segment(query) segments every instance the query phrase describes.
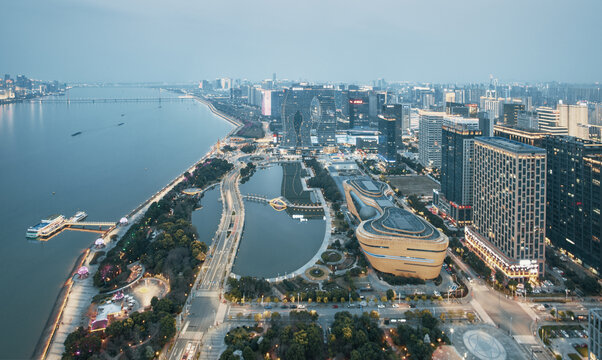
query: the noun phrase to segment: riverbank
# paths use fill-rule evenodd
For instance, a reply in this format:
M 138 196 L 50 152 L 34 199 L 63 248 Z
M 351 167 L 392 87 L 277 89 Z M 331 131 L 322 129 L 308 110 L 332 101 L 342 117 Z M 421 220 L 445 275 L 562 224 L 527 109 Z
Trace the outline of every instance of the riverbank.
M 85 314 L 91 303 L 92 297 L 100 292 L 93 285 L 92 276 L 82 281 L 72 281 L 73 273 L 67 281 L 64 288 L 57 299 L 46 326 L 33 354 L 35 359 L 60 359 L 64 350 L 64 342 L 67 336 L 79 326 L 85 318 Z M 108 252 L 118 242 L 109 240 L 115 236 L 120 237 L 128 230 L 131 225 L 137 222 L 139 218 L 143 216 L 153 202 L 157 202 L 177 185 L 185 179 L 185 175 L 214 154 L 217 150 L 216 145 L 200 159 L 148 199 L 139 205 L 126 216 L 129 222 L 127 226 L 118 227 L 105 234 L 104 239 L 107 246 L 103 250 Z M 210 103 L 196 99 L 208 106 L 213 113 L 222 119 L 235 126 L 226 136 L 230 136 L 241 127 L 242 123 L 225 115 L 214 109 Z M 90 254 L 95 252 L 92 247 L 87 249 L 83 259 L 80 264 L 87 266 L 90 270 L 90 274 L 94 274 L 99 266 L 90 264 L 91 258 Z

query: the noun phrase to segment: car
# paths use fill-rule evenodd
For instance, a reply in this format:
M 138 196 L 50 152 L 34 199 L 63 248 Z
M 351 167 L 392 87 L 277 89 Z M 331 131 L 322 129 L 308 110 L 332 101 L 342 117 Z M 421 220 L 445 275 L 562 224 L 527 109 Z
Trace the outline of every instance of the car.
M 399 306 L 400 305 L 395 303 L 393 304 L 392 305 L 393 308 L 398 308 Z
M 290 307 L 292 309 L 296 309 L 297 307 L 297 305 L 295 304 L 291 304 Z
M 378 304 L 377 307 L 381 309 L 386 307 L 385 306 L 384 304 L 383 304 Z
M 288 307 L 289 306 L 284 304 L 282 305 L 281 306 L 282 309 L 287 309 Z
M 264 305 L 264 309 L 272 309 L 272 306 L 270 305 L 266 305 L 265 307 Z
M 337 305 L 332 305 L 332 308 L 336 309 L 340 306 Z

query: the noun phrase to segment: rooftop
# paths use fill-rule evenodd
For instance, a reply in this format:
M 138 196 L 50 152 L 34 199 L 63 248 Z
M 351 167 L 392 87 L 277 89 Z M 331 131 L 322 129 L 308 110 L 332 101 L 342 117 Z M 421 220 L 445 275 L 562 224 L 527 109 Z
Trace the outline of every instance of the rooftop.
M 547 150 L 533 146 L 515 141 L 500 137 L 478 137 L 474 139 L 478 142 L 492 146 L 500 148 L 504 150 L 516 153 L 538 153 L 545 154 Z
M 416 238 L 424 240 L 434 240 L 440 237 L 439 232 L 431 225 L 416 215 L 406 210 L 395 207 L 389 207 L 384 210 L 383 215 L 373 220 L 369 220 L 365 226 L 366 229 L 376 234 L 393 233 L 397 236 Z

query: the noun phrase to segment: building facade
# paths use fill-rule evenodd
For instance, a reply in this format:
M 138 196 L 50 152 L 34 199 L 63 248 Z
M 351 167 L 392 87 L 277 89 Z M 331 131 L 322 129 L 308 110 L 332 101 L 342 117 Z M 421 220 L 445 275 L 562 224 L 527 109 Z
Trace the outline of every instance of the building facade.
M 567 127 L 563 126 L 560 121 L 560 114 L 558 110 L 548 107 L 540 107 L 536 110 L 537 112 L 538 126 L 541 131 L 549 133 L 555 135 L 568 135 L 568 131 Z
M 479 123 L 477 119 L 471 119 L 452 117 L 444 118 L 442 129 L 442 150 L 441 173 L 441 191 L 434 190 L 433 202 L 439 213 L 448 218 L 455 224 L 459 226 L 465 226 L 471 222 L 472 214 L 472 198 L 474 138 L 482 135 L 479 129 Z
M 600 194 L 600 160 L 602 156 L 602 143 L 600 143 L 569 136 L 547 136 L 542 146 L 547 150 L 547 204 L 546 237 L 555 245 L 567 251 L 598 271 L 602 270 L 602 256 L 600 242 L 601 235 Z
M 419 113 L 419 132 L 418 139 L 419 161 L 424 167 L 439 168 L 441 167 L 441 145 L 442 127 L 443 119 L 448 115 L 444 112 L 434 112 L 421 110 Z
M 545 252 L 546 150 L 499 137 L 483 137 L 475 139 L 474 149 L 473 224 L 465 228 L 465 237 L 467 245 L 489 266 L 502 272 L 508 279 L 534 279 L 545 274 Z
M 368 178 L 345 180 L 343 186 L 347 206 L 351 214 L 360 222 L 356 230 L 356 236 L 362 250 L 373 267 L 379 271 L 399 276 L 414 277 L 425 279 L 433 279 L 439 276 L 448 245 L 448 239 L 425 220 L 408 211 L 395 207 L 388 197 L 393 191 L 384 183 L 374 181 Z
M 379 154 L 382 159 L 389 164 L 394 164 L 396 161 L 397 148 L 396 137 L 399 133 L 398 128 L 398 119 L 394 116 L 382 114 L 378 116 L 379 132 Z
M 589 310 L 588 330 L 589 340 L 588 348 L 589 356 L 588 358 L 591 360 L 598 360 L 602 359 L 602 309 L 598 308 Z

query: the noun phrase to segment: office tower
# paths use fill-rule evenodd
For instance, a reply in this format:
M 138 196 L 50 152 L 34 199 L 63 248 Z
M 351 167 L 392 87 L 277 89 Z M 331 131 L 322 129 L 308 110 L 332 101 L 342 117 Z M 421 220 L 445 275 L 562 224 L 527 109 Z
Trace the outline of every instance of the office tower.
M 517 122 L 517 127 L 523 129 L 530 129 L 537 130 L 539 129 L 538 122 L 537 114 L 536 112 L 528 111 L 521 111 L 518 113 Z
M 545 273 L 545 250 L 546 150 L 499 137 L 481 137 L 474 140 L 473 193 L 473 224 L 465 228 L 466 244 L 489 266 L 502 272 L 508 279 L 533 279 Z
M 560 103 L 557 107 L 559 114 L 561 126 L 568 128 L 568 135 L 578 137 L 584 139 L 589 139 L 588 107 L 586 103 L 579 103 L 576 105 L 569 105 Z
M 568 135 L 568 129 L 560 124 L 560 115 L 558 111 L 549 107 L 540 107 L 535 111 L 537 112 L 539 129 L 545 132 L 555 135 Z
M 316 95 L 327 94 L 332 94 L 333 90 L 320 88 L 304 87 L 294 87 L 289 89 L 285 89 L 282 105 L 282 124 L 284 133 L 283 146 L 292 147 L 308 147 L 312 146 L 311 135 L 313 124 L 310 113 L 312 101 Z
M 402 138 L 403 134 L 408 132 L 410 127 L 410 114 L 411 110 L 409 104 L 387 104 L 382 107 L 382 114 L 389 117 L 393 115 L 396 119 L 396 127 L 395 142 L 397 150 L 403 149 L 403 145 Z
M 542 147 L 547 150 L 547 201 L 546 236 L 555 246 L 565 249 L 588 265 L 597 270 L 602 269 L 600 241 L 601 237 L 600 194 L 600 160 L 602 156 L 602 144 L 574 137 L 564 136 L 549 136 L 544 139 Z
M 386 163 L 395 163 L 396 159 L 396 137 L 399 133 L 398 128 L 398 119 L 396 116 L 380 114 L 382 115 L 378 115 L 379 133 L 379 155 Z
M 274 118 L 281 118 L 282 100 L 284 95 L 284 91 L 280 90 L 262 90 L 262 102 L 261 109 L 262 115 L 266 116 L 270 116 Z
M 443 120 L 442 131 L 441 190 L 435 190 L 433 196 L 433 203 L 439 212 L 459 226 L 464 226 L 470 223 L 472 215 L 472 177 L 474 138 L 481 135 L 478 120 L 455 117 L 448 117 Z
M 336 123 L 334 93 L 330 94 L 322 94 L 314 96 L 311 103 L 310 115 L 312 123 L 312 127 L 310 131 L 310 135 L 312 140 L 312 144 L 322 146 L 331 146 L 336 145 L 336 140 L 335 136 L 336 130 Z
M 469 117 L 470 115 L 470 111 L 471 111 L 470 107 L 464 104 L 453 102 L 446 102 L 445 105 L 445 112 L 450 115 L 458 115 L 464 117 Z
M 589 339 L 588 349 L 589 355 L 588 359 L 593 360 L 598 360 L 602 359 L 602 311 L 601 307 L 596 309 L 589 309 L 588 331 Z
M 503 106 L 503 124 L 507 126 L 516 126 L 518 123 L 518 119 L 519 113 L 525 110 L 525 105 L 518 103 L 504 103 Z
M 370 104 L 369 97 L 368 93 L 364 91 L 360 91 L 350 90 L 347 95 L 348 97 L 347 105 L 348 111 L 347 111 L 349 122 L 349 128 L 352 129 L 356 127 L 362 128 L 366 128 L 370 126 Z
M 494 125 L 494 136 L 498 137 L 502 137 L 511 140 L 534 146 L 542 148 L 544 140 L 550 133 L 538 130 L 528 129 L 524 129 L 499 125 Z
M 413 277 L 424 279 L 433 279 L 439 276 L 448 245 L 448 239 L 428 222 L 408 211 L 394 206 L 389 197 L 392 192 L 387 184 L 369 179 L 358 178 L 343 181 L 344 195 L 349 212 L 359 221 L 355 234 L 362 250 L 373 267 L 379 271 L 400 276 Z
M 436 168 L 440 168 L 441 164 L 441 137 L 442 131 L 441 129 L 443 118 L 447 115 L 443 112 L 435 112 L 420 110 L 419 113 L 419 134 L 418 138 L 419 156 L 419 160 L 422 165 L 426 167 Z
M 494 128 L 494 122 L 492 118 L 491 119 L 489 113 L 483 111 L 479 111 L 477 114 L 477 118 L 479 119 L 479 127 L 483 136 L 489 136 L 487 137 L 493 136 Z
M 485 112 L 488 114 L 488 118 L 494 123 L 497 123 L 500 116 L 501 110 L 501 101 L 494 97 L 481 97 L 480 100 L 480 107 L 479 105 L 480 110 Z

